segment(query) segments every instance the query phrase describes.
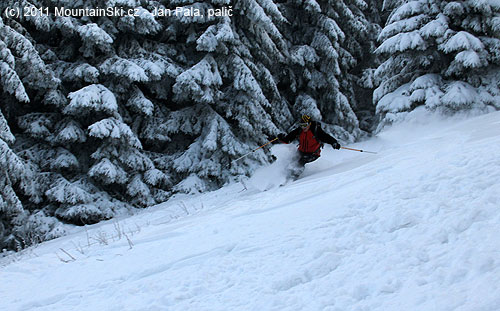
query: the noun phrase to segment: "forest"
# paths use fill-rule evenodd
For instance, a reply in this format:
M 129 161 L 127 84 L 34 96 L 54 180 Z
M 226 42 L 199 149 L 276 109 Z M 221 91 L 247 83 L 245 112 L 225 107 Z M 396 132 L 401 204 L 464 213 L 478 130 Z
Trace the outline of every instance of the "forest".
M 396 122 L 403 122 L 418 108 L 446 115 L 469 111 L 483 113 L 500 109 L 500 0 L 198 0 L 7 0 L 0 4 L 0 249 L 16 250 L 66 234 L 63 224 L 83 225 L 95 223 L 163 202 L 176 193 L 196 193 L 213 190 L 250 175 L 259 167 L 274 161 L 266 147 L 238 161 L 232 161 L 291 128 L 303 113 L 322 123 L 324 130 L 343 143 L 359 141 Z M 98 8 L 104 8 L 112 14 L 88 14 Z M 117 8 L 124 11 L 134 14 L 118 14 Z

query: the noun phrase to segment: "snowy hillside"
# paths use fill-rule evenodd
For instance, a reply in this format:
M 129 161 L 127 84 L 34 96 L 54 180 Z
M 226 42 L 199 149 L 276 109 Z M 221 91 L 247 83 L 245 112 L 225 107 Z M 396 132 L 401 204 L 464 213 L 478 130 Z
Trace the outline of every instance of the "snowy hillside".
M 293 145 L 273 146 L 280 159 L 269 168 L 259 170 L 252 179 L 203 195 L 175 198 L 164 204 L 150 208 L 136 216 L 78 229 L 72 234 L 0 260 L 0 310 L 319 310 L 395 310 L 466 310 L 475 311 L 500 310 L 500 111 L 465 120 L 407 124 L 382 132 L 376 138 L 351 146 L 377 151 L 376 155 L 324 148 L 321 159 L 307 166 L 302 178 L 279 188 L 281 167 Z

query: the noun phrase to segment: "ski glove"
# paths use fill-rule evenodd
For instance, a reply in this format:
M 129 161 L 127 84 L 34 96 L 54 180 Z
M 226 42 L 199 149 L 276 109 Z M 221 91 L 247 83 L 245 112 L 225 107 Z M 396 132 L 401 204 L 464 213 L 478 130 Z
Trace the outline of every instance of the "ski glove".
M 341 148 L 340 144 L 337 142 L 331 144 L 333 148 L 338 150 L 339 149 Z
M 278 136 L 274 137 L 267 137 L 267 140 L 271 142 L 273 144 L 278 144 L 282 143 L 279 138 L 279 134 Z M 276 137 L 279 139 L 275 140 Z
M 281 133 L 277 135 L 278 139 L 283 142 L 285 139 L 286 135 L 282 133 Z

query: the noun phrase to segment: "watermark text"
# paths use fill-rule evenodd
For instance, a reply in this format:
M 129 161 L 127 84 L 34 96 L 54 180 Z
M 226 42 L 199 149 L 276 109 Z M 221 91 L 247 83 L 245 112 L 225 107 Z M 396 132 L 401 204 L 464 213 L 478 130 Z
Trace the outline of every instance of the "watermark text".
M 150 14 L 155 17 L 194 17 L 207 15 L 210 18 L 214 17 L 233 16 L 233 11 L 232 6 L 217 8 L 210 8 L 204 11 L 194 7 L 177 7 L 172 9 L 164 8 L 154 8 L 151 13 L 142 8 L 122 8 L 124 7 L 88 8 L 44 7 L 28 6 L 23 7 L 9 7 L 4 10 L 4 16 L 8 18 L 35 17 L 53 16 L 60 17 L 121 17 L 128 16 L 139 17 L 145 14 Z

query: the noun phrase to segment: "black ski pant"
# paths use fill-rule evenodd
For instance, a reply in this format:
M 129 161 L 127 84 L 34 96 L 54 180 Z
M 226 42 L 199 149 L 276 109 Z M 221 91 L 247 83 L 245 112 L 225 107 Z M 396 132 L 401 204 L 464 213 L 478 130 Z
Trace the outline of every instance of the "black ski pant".
M 305 168 L 305 164 L 317 160 L 319 157 L 319 155 L 314 153 L 307 153 L 299 151 L 297 151 L 297 153 L 296 157 L 289 167 L 289 176 L 294 180 L 298 178 L 301 175 Z
M 298 151 L 299 155 L 299 157 L 298 161 L 299 165 L 303 167 L 307 163 L 308 163 L 312 162 L 316 160 L 320 157 L 318 154 L 314 153 L 307 153 L 300 151 Z

